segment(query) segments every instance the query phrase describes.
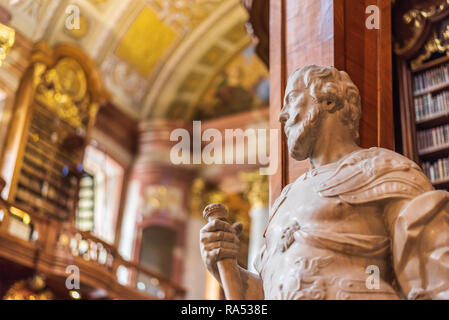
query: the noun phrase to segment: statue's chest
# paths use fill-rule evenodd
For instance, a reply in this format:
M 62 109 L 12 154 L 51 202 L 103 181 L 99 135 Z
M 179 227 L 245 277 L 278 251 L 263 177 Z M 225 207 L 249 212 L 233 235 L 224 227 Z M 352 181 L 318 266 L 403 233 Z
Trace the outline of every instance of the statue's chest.
M 347 204 L 338 197 L 322 197 L 317 191 L 319 185 L 325 181 L 328 175 L 322 175 L 317 177 L 313 177 L 305 180 L 301 179 L 284 190 L 271 209 L 270 216 L 270 221 L 267 233 L 271 231 L 270 229 L 277 229 L 287 227 L 294 222 L 306 225 L 307 224 L 320 223 L 341 220 L 343 213 L 351 210 L 351 206 Z

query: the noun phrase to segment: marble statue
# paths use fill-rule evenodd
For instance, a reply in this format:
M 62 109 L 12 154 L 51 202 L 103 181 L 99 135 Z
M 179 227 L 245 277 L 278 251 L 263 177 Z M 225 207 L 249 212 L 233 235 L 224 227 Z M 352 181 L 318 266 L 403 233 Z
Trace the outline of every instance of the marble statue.
M 284 189 L 270 210 L 269 223 L 264 234 L 265 243 L 254 263 L 258 274 L 251 273 L 236 265 L 236 258 L 239 248 L 238 225 L 232 226 L 223 219 L 211 219 L 200 233 L 202 257 L 208 269 L 223 286 L 223 280 L 238 282 L 236 297 L 247 299 L 449 299 L 449 193 L 434 188 L 416 163 L 394 152 L 381 148 L 362 149 L 358 146 L 361 103 L 359 91 L 347 74 L 332 67 L 306 66 L 292 73 L 287 85 L 284 106 L 280 114 L 280 120 L 284 125 L 290 156 L 299 161 L 310 158 L 310 170 Z M 233 262 L 237 274 L 226 274 L 228 269 L 217 267 L 219 261 Z M 378 271 L 378 285 L 369 285 L 367 270 Z

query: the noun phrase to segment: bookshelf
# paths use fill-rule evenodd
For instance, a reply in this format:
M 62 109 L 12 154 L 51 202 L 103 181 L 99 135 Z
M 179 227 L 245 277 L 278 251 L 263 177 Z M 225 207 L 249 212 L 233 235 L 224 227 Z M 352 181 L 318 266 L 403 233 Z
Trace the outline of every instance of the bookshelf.
M 79 169 L 83 169 L 78 164 L 82 163 L 83 155 L 80 149 L 68 150 L 63 146 L 64 136 L 76 135 L 76 129 L 59 118 L 53 116 L 43 105 L 35 103 L 30 126 L 25 143 L 25 150 L 19 175 L 17 189 L 14 200 L 19 205 L 31 208 L 34 212 L 38 212 L 50 217 L 66 220 L 74 209 L 77 195 Z
M 84 173 L 83 162 L 85 148 L 99 107 L 107 101 L 108 96 L 103 86 L 99 72 L 95 65 L 79 48 L 69 45 L 60 45 L 54 48 L 49 47 L 45 42 L 40 42 L 35 45 L 29 69 L 22 80 L 17 94 L 16 113 L 9 135 L 6 154 L 13 154 L 14 158 L 3 158 L 3 172 L 12 172 L 11 178 L 8 175 L 8 201 L 28 211 L 43 217 L 65 221 L 74 221 L 80 195 L 80 184 Z
M 414 42 L 409 41 L 407 50 L 395 54 L 399 87 L 400 123 L 401 128 L 402 150 L 405 155 L 419 164 L 434 186 L 439 189 L 449 189 L 449 8 L 442 6 L 439 11 L 421 20 L 422 28 L 414 37 Z

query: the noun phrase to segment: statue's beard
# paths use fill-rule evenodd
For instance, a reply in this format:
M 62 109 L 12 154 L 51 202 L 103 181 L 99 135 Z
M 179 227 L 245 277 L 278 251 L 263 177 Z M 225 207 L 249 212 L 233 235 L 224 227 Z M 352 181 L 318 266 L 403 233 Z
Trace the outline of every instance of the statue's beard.
M 297 123 L 290 127 L 288 135 L 288 147 L 290 156 L 295 159 L 299 161 L 305 160 L 310 157 L 313 151 L 313 148 L 316 142 L 321 125 L 321 108 L 317 107 L 311 111 L 305 119 Z

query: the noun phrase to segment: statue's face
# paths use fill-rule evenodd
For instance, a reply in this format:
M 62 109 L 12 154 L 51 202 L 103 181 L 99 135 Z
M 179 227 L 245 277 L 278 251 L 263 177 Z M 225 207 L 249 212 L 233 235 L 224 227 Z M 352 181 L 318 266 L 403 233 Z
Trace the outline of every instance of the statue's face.
M 288 140 L 288 148 L 290 156 L 299 161 L 304 160 L 311 156 L 320 128 L 321 113 L 321 109 L 319 104 L 314 97 L 312 97 L 302 83 L 303 81 L 299 81 L 298 76 L 294 74 L 289 80 L 287 85 L 283 108 L 280 115 L 280 120 L 284 125 L 284 130 Z

